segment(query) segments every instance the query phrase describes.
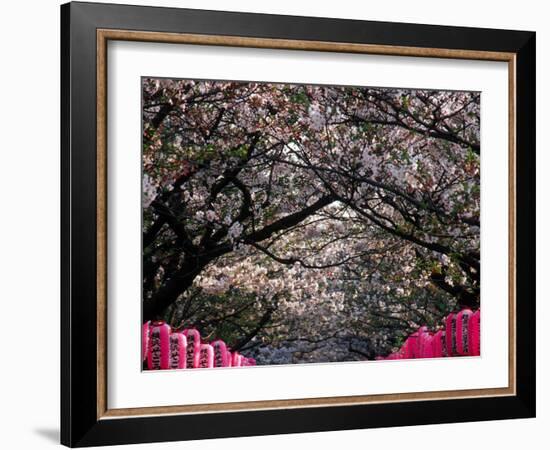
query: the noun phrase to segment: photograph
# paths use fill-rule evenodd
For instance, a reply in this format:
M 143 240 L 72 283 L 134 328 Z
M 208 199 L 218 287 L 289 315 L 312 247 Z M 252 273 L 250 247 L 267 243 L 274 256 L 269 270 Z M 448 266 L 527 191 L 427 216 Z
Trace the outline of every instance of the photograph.
M 60 94 L 60 128 L 38 119 L 32 137 L 60 130 L 60 209 L 52 208 L 51 197 L 28 204 L 43 188 L 20 181 L 28 166 L 29 114 L 6 123 L 23 131 L 7 133 L 18 142 L 5 148 L 22 159 L 7 170 L 11 196 L 33 216 L 15 226 L 34 228 L 21 240 L 8 238 L 22 261 L 6 259 L 20 274 L 8 285 L 29 286 L 27 241 L 43 216 L 40 209 L 56 212 L 59 223 L 59 275 L 39 270 L 36 275 L 60 282 L 60 309 L 45 306 L 39 317 L 56 324 L 46 313 L 56 313 L 60 336 L 60 370 L 52 372 L 60 392 L 59 441 L 68 447 L 189 442 L 201 446 L 265 442 L 303 448 L 367 442 L 387 445 L 389 428 L 394 447 L 425 446 L 424 430 L 457 449 L 464 439 L 448 439 L 459 428 L 481 445 L 517 446 L 537 421 L 522 421 L 537 416 L 536 351 L 537 294 L 536 175 L 537 56 L 541 17 L 517 8 L 501 15 L 478 3 L 447 14 L 437 6 L 409 10 L 411 3 L 361 6 L 357 1 L 317 10 L 303 4 L 222 6 L 203 2 L 125 5 L 106 2 L 72 2 L 61 5 L 56 48 L 61 70 L 40 73 Z M 33 62 L 21 82 L 5 86 L 33 86 L 44 31 L 12 60 Z M 26 388 L 36 370 L 16 371 Z M 33 181 L 56 173 L 42 164 Z M 52 355 L 38 352 L 45 369 Z M 55 89 L 34 89 L 32 95 L 46 95 Z M 16 292 L 10 300 L 26 303 Z M 51 250 L 44 266 L 53 266 Z M 42 243 L 54 242 L 49 231 Z
M 141 354 L 144 370 L 210 368 L 480 356 L 480 125 L 481 92 L 471 91 L 433 90 L 404 87 L 374 87 L 169 78 L 146 76 L 141 78 L 142 157 L 142 339 Z

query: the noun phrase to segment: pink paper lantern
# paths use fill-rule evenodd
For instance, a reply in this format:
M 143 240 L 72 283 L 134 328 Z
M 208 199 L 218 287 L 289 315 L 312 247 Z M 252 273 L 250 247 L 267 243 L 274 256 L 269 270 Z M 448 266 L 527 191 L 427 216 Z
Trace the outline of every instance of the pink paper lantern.
M 242 361 L 242 365 L 245 366 L 255 366 L 256 364 L 256 360 L 253 358 L 243 357 Z
M 199 361 L 199 368 L 210 368 L 214 367 L 214 350 L 211 344 L 200 344 Z
M 462 356 L 466 356 L 470 354 L 470 351 L 468 343 L 469 324 L 469 320 L 473 313 L 470 309 L 464 309 L 459 312 L 456 316 L 456 349 L 458 354 Z
M 439 329 L 433 336 L 431 341 L 432 347 L 432 354 L 434 358 L 445 357 L 446 355 L 445 331 Z
M 200 334 L 197 329 L 185 329 L 183 332 L 187 339 L 187 347 L 186 364 L 186 368 L 190 369 L 199 367 L 199 356 L 201 343 Z
M 214 367 L 227 367 L 229 363 L 228 362 L 228 354 L 227 347 L 224 341 L 220 339 L 213 341 L 211 345 L 213 346 L 214 352 Z
M 227 367 L 232 367 L 232 354 L 230 350 L 228 349 L 226 352 L 226 357 Z
M 237 352 L 233 352 L 232 357 L 232 367 L 240 367 L 242 364 L 242 356 Z
M 478 310 L 470 316 L 469 321 L 470 321 L 468 329 L 468 345 L 472 356 L 480 356 L 480 310 Z
M 432 335 L 428 332 L 427 327 L 422 327 L 418 330 L 417 347 L 417 358 L 433 358 Z
M 163 321 L 155 321 L 151 323 L 150 329 L 150 335 L 148 357 L 148 368 L 151 370 L 168 369 L 170 366 L 170 343 L 169 345 L 171 327 Z
M 408 354 L 407 358 L 411 358 L 413 359 L 421 357 L 422 351 L 422 344 L 423 340 L 422 338 L 423 334 L 427 333 L 427 328 L 428 327 L 424 326 L 419 328 L 416 332 L 412 333 L 407 340 L 409 342 L 407 350 L 408 350 Z
M 142 325 L 142 361 L 145 361 L 147 357 L 149 349 L 150 329 L 150 321 L 148 321 Z
M 170 335 L 170 369 L 185 369 L 187 360 L 187 339 L 185 335 L 180 332 L 175 332 Z
M 446 348 L 447 356 L 456 356 L 457 352 L 456 331 L 457 331 L 456 314 L 452 313 L 447 316 L 445 324 L 446 327 L 445 331 L 446 341 Z
M 412 334 L 412 335 L 408 337 L 403 345 L 400 350 L 400 352 L 402 355 L 402 359 L 411 359 L 415 358 L 416 350 L 417 333 L 416 332 Z

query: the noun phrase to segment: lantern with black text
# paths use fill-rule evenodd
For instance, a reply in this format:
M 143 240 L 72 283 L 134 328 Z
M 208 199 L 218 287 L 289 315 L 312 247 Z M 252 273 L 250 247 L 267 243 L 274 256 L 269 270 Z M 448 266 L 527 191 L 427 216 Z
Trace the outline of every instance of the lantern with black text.
M 201 344 L 199 354 L 199 368 L 210 368 L 214 367 L 214 350 L 212 346 L 208 344 Z
M 185 329 L 183 332 L 187 339 L 187 347 L 186 368 L 190 369 L 199 367 L 199 356 L 201 341 L 200 335 L 197 329 Z
M 181 332 L 175 332 L 170 335 L 170 369 L 182 369 L 186 368 L 187 356 L 187 339 L 185 335 Z
M 229 366 L 227 346 L 223 340 L 218 339 L 212 342 L 212 344 L 214 351 L 214 367 L 225 367 Z
M 148 369 L 154 370 L 167 369 L 170 367 L 170 334 L 171 330 L 170 326 L 163 321 L 155 321 L 151 323 L 150 330 L 150 335 L 148 353 Z
M 443 357 L 447 355 L 446 349 L 445 336 L 445 331 L 439 329 L 433 336 L 431 341 L 432 347 L 432 357 L 436 358 Z
M 456 319 L 456 313 L 452 313 L 447 316 L 445 323 L 446 350 L 448 356 L 457 356 L 456 339 L 456 326 L 457 328 Z
M 458 354 L 462 356 L 466 356 L 471 354 L 470 351 L 468 338 L 469 332 L 469 327 L 470 323 L 469 320 L 473 313 L 470 309 L 464 309 L 459 312 L 456 316 L 456 349 Z

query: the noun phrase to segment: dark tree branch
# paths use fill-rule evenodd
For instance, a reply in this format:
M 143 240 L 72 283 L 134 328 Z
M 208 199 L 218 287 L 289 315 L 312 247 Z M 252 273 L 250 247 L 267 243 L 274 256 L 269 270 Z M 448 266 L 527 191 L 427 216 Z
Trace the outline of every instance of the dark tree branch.
M 257 231 L 245 236 L 243 240 L 247 242 L 260 242 L 268 238 L 277 232 L 298 224 L 306 218 L 320 210 L 334 201 L 334 197 L 329 195 L 321 197 L 315 202 L 309 206 L 295 213 L 286 216 Z
M 232 347 L 233 351 L 238 351 L 255 337 L 264 327 L 271 319 L 273 313 L 273 309 L 268 309 L 263 315 L 255 328 L 238 341 Z

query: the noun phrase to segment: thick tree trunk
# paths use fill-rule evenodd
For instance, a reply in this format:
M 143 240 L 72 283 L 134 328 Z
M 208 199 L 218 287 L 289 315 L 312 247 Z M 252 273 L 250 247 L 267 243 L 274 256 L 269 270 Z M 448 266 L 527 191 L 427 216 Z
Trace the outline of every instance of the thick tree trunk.
M 143 321 L 154 320 L 160 319 L 167 308 L 176 301 L 179 296 L 192 285 L 194 280 L 207 263 L 197 263 L 193 264 L 187 263 L 166 280 L 161 288 L 156 292 L 152 298 L 143 302 Z
M 165 279 L 161 288 L 154 294 L 152 298 L 143 302 L 143 321 L 154 320 L 161 318 L 166 309 L 176 301 L 181 294 L 191 287 L 195 279 L 208 264 L 232 250 L 232 246 L 228 244 L 223 244 L 213 247 L 207 247 L 196 249 L 201 256 L 191 255 L 186 256 L 186 260 L 180 268 Z
M 197 247 L 187 248 L 186 261 L 181 268 L 165 280 L 162 287 L 154 294 L 153 298 L 143 302 L 143 321 L 159 319 L 165 310 L 187 289 L 191 286 L 197 275 L 211 262 L 219 257 L 232 251 L 233 246 L 228 243 L 216 245 L 205 245 L 205 247 Z M 277 232 L 296 225 L 308 217 L 334 201 L 334 197 L 326 196 L 320 198 L 312 204 L 299 211 L 288 215 L 242 238 L 242 242 L 259 242 L 268 238 Z M 185 241 L 189 241 L 186 237 L 182 237 L 183 229 L 178 234 L 178 226 L 182 225 L 176 222 L 172 223 L 173 230 Z

